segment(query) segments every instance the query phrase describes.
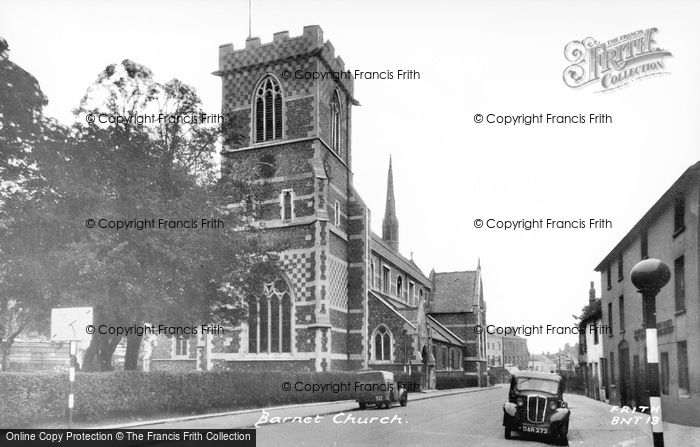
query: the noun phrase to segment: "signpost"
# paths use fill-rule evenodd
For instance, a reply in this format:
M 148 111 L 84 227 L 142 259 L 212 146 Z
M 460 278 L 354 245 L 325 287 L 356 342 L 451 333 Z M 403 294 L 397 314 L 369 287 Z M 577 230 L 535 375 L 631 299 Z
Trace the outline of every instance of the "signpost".
M 69 376 L 68 413 L 68 428 L 72 427 L 72 421 L 74 402 L 74 391 L 75 371 L 77 364 L 77 349 L 78 343 L 83 342 L 89 345 L 92 335 L 87 332 L 87 326 L 92 325 L 93 321 L 93 307 L 78 307 L 76 308 L 53 308 L 51 314 L 51 341 L 68 341 L 70 357 Z

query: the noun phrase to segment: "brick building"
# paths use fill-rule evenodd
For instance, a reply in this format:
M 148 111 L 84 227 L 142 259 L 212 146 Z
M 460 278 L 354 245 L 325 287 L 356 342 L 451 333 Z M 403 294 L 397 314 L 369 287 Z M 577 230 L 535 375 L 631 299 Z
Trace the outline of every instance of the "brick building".
M 603 377 L 612 405 L 649 405 L 649 398 L 645 383 L 646 349 L 645 329 L 643 325 L 641 296 L 631 282 L 629 272 L 636 263 L 647 258 L 658 258 L 670 267 L 672 276 L 670 282 L 661 290 L 656 299 L 660 383 L 662 410 L 665 421 L 698 426 L 700 422 L 700 360 L 700 243 L 698 219 L 700 204 L 700 161 L 687 169 L 608 254 L 604 257 L 595 270 L 600 272 L 602 289 L 601 306 L 603 324 L 611 327 L 610 334 L 602 336 L 604 353 Z
M 486 333 L 478 333 L 473 329 L 478 325 L 482 327 L 486 327 L 486 308 L 483 296 L 483 286 L 481 276 L 481 266 L 479 262 L 475 271 L 446 272 L 442 273 L 431 272 L 433 294 L 430 303 L 429 315 L 466 342 L 463 351 L 463 368 L 467 375 L 476 376 L 479 385 L 486 385 L 487 359 Z
M 344 63 L 318 26 L 305 26 L 302 36 L 290 37 L 288 32 L 275 33 L 272 43 L 261 44 L 260 38 L 248 38 L 244 49 L 234 50 L 232 43 L 219 48 L 219 68 L 214 74 L 222 78 L 225 147 L 222 151 L 222 176 L 233 180 L 263 183 L 263 197 L 255 197 L 255 222 L 269 241 L 280 242 L 280 276 L 261 287 L 260 294 L 247 300 L 248 318 L 222 335 L 200 335 L 188 338 L 159 338 L 153 352 L 152 369 L 208 369 L 225 368 L 237 370 L 353 370 L 368 368 L 409 372 L 418 366 L 424 373 L 425 386 L 433 386 L 435 366 L 461 370 L 468 339 L 425 313 L 434 287 L 413 260 L 405 257 L 399 252 L 399 226 L 394 199 L 393 168 L 389 162 L 386 205 L 381 238 L 370 230 L 371 213 L 353 185 L 351 134 L 351 106 L 359 104 L 353 95 L 353 78 L 339 75 L 313 79 L 311 73 L 344 73 Z
M 503 356 L 504 366 L 517 366 L 519 370 L 524 370 L 528 369 L 528 365 L 530 358 L 530 356 L 527 344 L 527 339 L 519 336 L 503 336 L 502 340 L 503 342 Z

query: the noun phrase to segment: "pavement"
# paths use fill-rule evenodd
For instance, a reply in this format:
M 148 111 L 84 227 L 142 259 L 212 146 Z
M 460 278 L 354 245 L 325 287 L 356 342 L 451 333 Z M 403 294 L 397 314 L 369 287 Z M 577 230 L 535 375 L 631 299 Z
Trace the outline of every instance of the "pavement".
M 648 416 L 641 413 L 631 413 L 623 414 L 619 412 L 617 407 L 579 395 L 564 395 L 572 411 L 572 417 L 569 429 L 569 446 L 613 446 L 617 447 L 636 446 L 653 446 L 651 426 L 648 422 Z M 700 446 L 700 427 L 692 427 L 664 422 L 664 441 L 667 446 L 681 447 Z

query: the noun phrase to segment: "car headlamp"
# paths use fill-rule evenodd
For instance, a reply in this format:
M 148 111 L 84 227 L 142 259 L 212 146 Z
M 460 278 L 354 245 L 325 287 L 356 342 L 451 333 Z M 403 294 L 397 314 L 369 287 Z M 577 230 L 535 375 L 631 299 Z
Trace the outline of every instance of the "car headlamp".
M 550 401 L 549 406 L 550 409 L 552 410 L 556 410 L 557 408 L 557 403 L 554 401 Z
M 524 404 L 524 399 L 520 398 L 517 398 L 516 400 L 516 404 L 518 407 L 522 407 Z

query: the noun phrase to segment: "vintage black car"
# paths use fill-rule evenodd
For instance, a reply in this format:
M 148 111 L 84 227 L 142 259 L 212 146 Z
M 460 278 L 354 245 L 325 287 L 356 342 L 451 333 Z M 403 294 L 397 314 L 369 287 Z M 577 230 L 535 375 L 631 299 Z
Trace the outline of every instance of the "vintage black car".
M 407 406 L 408 392 L 404 387 L 395 382 L 393 373 L 385 371 L 374 371 L 363 371 L 358 373 L 355 388 L 356 399 L 361 409 L 365 409 L 369 405 L 374 405 L 378 408 L 384 407 L 389 408 L 393 402 L 397 402 L 402 406 Z
M 506 439 L 511 439 L 512 430 L 528 434 L 543 435 L 547 436 L 552 443 L 559 445 L 567 445 L 567 440 L 570 411 L 567 404 L 563 399 L 563 380 L 558 374 L 529 371 L 521 371 L 513 374 L 511 378 L 508 400 L 504 405 L 503 425 Z

